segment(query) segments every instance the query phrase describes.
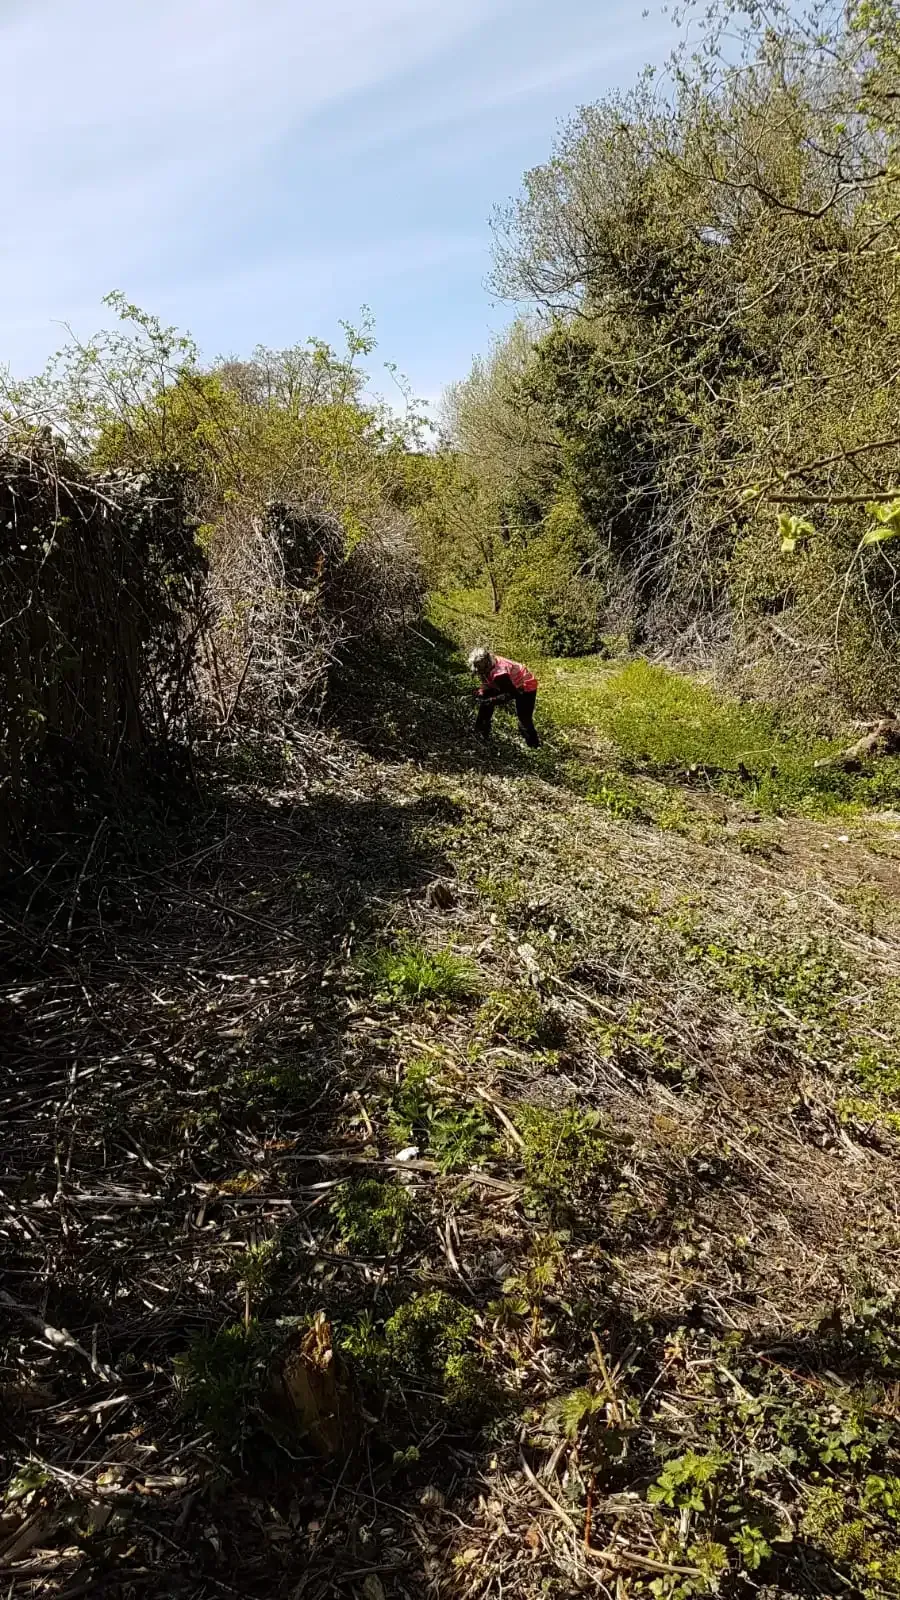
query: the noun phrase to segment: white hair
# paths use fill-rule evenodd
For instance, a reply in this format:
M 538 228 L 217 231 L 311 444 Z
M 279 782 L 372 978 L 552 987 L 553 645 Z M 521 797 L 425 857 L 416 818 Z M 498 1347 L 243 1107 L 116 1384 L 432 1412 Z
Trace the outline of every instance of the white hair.
M 482 668 L 489 665 L 493 662 L 493 657 L 490 651 L 484 646 L 478 646 L 471 651 L 468 658 L 468 664 L 471 671 L 477 673 Z

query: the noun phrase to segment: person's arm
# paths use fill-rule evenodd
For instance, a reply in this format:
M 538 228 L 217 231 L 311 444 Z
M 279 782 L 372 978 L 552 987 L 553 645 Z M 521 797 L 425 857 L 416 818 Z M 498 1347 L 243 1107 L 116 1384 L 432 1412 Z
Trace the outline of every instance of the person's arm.
M 491 704 L 515 698 L 515 686 L 508 674 L 503 674 L 492 679 L 490 683 L 481 687 L 477 692 L 483 703 Z

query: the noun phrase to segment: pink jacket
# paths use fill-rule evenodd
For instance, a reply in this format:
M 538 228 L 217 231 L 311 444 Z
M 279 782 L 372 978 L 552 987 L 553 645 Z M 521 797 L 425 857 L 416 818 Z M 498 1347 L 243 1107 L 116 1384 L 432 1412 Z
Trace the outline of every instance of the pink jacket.
M 538 681 L 527 667 L 503 657 L 495 657 L 490 677 L 483 687 L 482 693 L 490 694 L 497 680 L 504 677 L 509 678 L 515 690 L 522 692 L 537 691 Z

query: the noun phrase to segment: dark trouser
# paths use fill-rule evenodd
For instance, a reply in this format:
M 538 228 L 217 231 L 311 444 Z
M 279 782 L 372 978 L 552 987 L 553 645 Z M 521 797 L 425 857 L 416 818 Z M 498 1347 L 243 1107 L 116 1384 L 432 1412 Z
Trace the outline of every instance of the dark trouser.
M 534 749 L 541 744 L 533 722 L 534 711 L 536 700 L 536 690 L 516 692 L 514 703 L 520 731 L 527 744 Z M 487 742 L 490 736 L 492 720 L 496 702 L 483 702 L 479 707 L 474 730 Z

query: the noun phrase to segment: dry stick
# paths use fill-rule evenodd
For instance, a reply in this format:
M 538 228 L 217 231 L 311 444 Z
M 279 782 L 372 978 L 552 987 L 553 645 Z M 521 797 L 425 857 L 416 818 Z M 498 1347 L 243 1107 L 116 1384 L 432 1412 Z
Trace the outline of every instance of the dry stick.
M 67 1330 L 55 1328 L 27 1307 L 16 1301 L 0 1289 L 0 1305 L 18 1314 L 45 1339 L 57 1349 L 70 1349 L 82 1357 L 88 1364 L 96 1376 L 107 1382 L 118 1382 L 123 1381 L 114 1369 L 98 1362 L 84 1347 L 75 1340 Z
M 520 1462 L 525 1476 L 553 1511 L 558 1520 L 562 1522 L 573 1535 L 577 1531 L 574 1519 L 540 1482 L 530 1467 L 523 1453 L 520 1449 Z
M 281 1160 L 337 1164 L 354 1164 L 389 1168 L 395 1170 L 438 1174 L 442 1171 L 437 1162 L 424 1159 L 399 1160 L 392 1158 L 371 1157 L 359 1154 L 334 1152 L 330 1153 L 302 1153 L 281 1155 Z M 472 1181 L 510 1195 L 518 1195 L 521 1191 L 521 1185 L 477 1171 L 449 1174 L 461 1181 Z
M 222 724 L 223 731 L 228 727 L 235 713 L 256 648 L 255 644 L 252 644 L 248 653 L 246 661 L 235 691 L 230 708 L 229 708 Z
M 521 1150 L 525 1149 L 524 1141 L 510 1118 L 494 1098 L 483 1087 L 479 1086 L 475 1088 L 475 1095 L 489 1105 L 517 1147 Z
M 700 1576 L 700 1568 L 662 1563 L 636 1553 L 611 1547 L 601 1552 L 590 1547 L 587 1553 L 596 1559 L 602 1559 L 611 1563 L 635 1566 L 641 1569 L 659 1573 L 689 1576 Z M 577 1531 L 575 1521 L 540 1482 L 529 1466 L 523 1453 L 520 1449 L 520 1462 L 526 1477 L 550 1507 L 558 1519 L 573 1533 Z

